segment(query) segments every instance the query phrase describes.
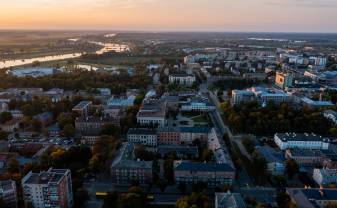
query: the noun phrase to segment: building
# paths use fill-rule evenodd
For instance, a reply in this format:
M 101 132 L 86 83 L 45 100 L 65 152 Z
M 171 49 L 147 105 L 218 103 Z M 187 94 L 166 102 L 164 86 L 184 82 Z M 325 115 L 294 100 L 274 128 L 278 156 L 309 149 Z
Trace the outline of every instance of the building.
M 174 153 L 178 159 L 197 159 L 199 156 L 198 148 L 197 146 L 187 145 L 176 145 L 172 144 L 170 145 L 158 145 L 157 149 L 157 153 L 163 158 L 168 156 L 172 153 Z
M 269 172 L 273 175 L 283 175 L 285 170 L 285 161 L 286 159 L 284 155 L 281 151 L 277 151 L 273 148 L 268 146 L 264 146 L 260 147 L 261 146 L 257 147 L 256 146 L 257 151 L 266 159 L 267 163 L 267 168 Z
M 189 144 L 198 139 L 198 140 L 203 141 L 207 141 L 208 135 L 211 129 L 207 127 L 180 127 L 179 132 L 180 130 L 180 139 L 181 143 L 185 143 Z
M 244 90 L 233 90 L 232 93 L 232 97 L 231 101 L 233 105 L 237 105 L 243 103 L 250 102 L 255 100 L 255 96 L 252 92 Z
M 18 199 L 16 186 L 16 182 L 12 180 L 2 180 L 4 181 L 0 181 L 0 199 L 2 199 L 8 208 L 9 207 L 14 208 L 18 207 Z
M 47 207 L 54 208 L 71 208 L 73 205 L 73 195 L 72 186 L 71 173 L 69 169 L 54 169 L 50 168 L 48 171 L 44 172 L 37 173 L 29 172 L 22 180 L 23 195 L 26 206 L 31 205 L 35 208 L 43 208 Z
M 76 118 L 75 123 L 75 130 L 83 135 L 87 135 L 87 134 L 91 135 L 95 135 L 100 133 L 101 131 L 103 126 L 113 124 L 111 125 L 119 126 L 119 120 L 112 117 L 107 116 L 103 117 L 97 117 L 92 116 L 88 117 L 84 117 Z
M 176 145 L 181 143 L 180 138 L 180 133 L 177 129 L 173 128 L 165 127 L 161 127 L 163 128 L 158 128 L 157 132 L 158 138 L 158 145 Z
M 319 150 L 299 149 L 287 149 L 285 153 L 285 157 L 288 159 L 292 159 L 301 167 L 313 167 L 321 165 L 323 162 L 325 157 L 324 157 L 323 153 Z
M 276 133 L 274 136 L 274 141 L 278 147 L 282 150 L 291 149 L 328 149 L 329 147 L 330 140 L 329 138 L 325 138 L 321 136 L 313 134 L 306 134 L 308 133 L 303 134 L 289 133 L 285 133 L 279 134 L 281 133 Z
M 289 103 L 292 102 L 292 97 L 288 94 L 282 91 L 277 90 L 269 88 L 255 87 L 256 88 L 247 89 L 255 94 L 255 98 L 260 104 L 265 105 L 271 102 L 275 104 L 285 103 Z
M 89 116 L 89 111 L 92 105 L 92 102 L 90 101 L 82 101 L 76 105 L 72 110 L 72 111 L 77 113 L 78 115 L 82 117 L 85 117 Z
M 52 68 L 33 67 L 32 67 L 28 67 L 30 68 L 22 68 L 14 69 L 7 72 L 13 76 L 20 77 L 28 77 L 26 76 L 34 77 L 38 77 L 52 75 L 58 72 L 59 70 Z
M 160 100 L 151 99 L 149 100 L 144 100 L 140 109 L 137 115 L 137 123 L 144 126 L 157 126 L 164 127 L 166 124 L 166 107 L 167 103 Z
M 229 192 L 225 193 L 224 193 L 219 192 L 215 193 L 215 208 L 246 208 L 246 206 L 244 201 L 240 193 L 233 193 Z
M 132 128 L 128 130 L 127 137 L 128 142 L 136 144 L 141 144 L 147 146 L 157 146 L 158 142 L 157 133 L 155 129 L 143 128 Z
M 0 128 L 2 131 L 10 133 L 15 131 L 19 129 L 21 121 L 21 119 L 12 119 L 2 124 L 0 124 Z
M 324 117 L 330 120 L 334 123 L 337 124 L 337 112 L 332 110 L 325 110 L 323 113 Z
M 108 100 L 107 105 L 107 106 L 112 107 L 110 106 L 115 106 L 132 107 L 134 104 L 134 102 L 136 98 L 136 95 L 134 94 L 132 94 L 128 96 L 114 96 Z
M 40 122 L 43 128 L 44 127 L 45 127 L 49 125 L 53 122 L 53 113 L 49 112 L 45 112 L 40 114 L 39 114 L 33 117 L 33 119 L 34 119 Z
M 285 89 L 291 87 L 293 83 L 293 75 L 289 73 L 280 72 L 276 72 L 276 75 L 275 84 L 279 87 L 283 89 Z
M 326 185 L 337 184 L 337 169 L 314 169 L 313 174 L 313 178 L 318 185 Z
M 181 109 L 181 111 L 199 111 L 206 112 L 215 110 L 216 108 L 214 104 L 210 102 L 209 101 L 207 98 L 195 97 L 193 98 L 192 98 L 186 103 L 182 104 Z
M 129 185 L 132 182 L 136 181 L 142 184 L 149 184 L 152 180 L 152 171 L 153 161 L 140 161 L 135 159 L 134 152 L 134 145 L 131 143 L 124 143 L 120 149 L 118 156 L 114 160 L 111 165 L 111 174 L 113 183 L 118 184 L 125 184 Z
M 320 101 L 309 99 L 311 98 L 303 97 L 305 98 L 301 98 L 301 102 L 303 106 L 306 106 L 310 108 L 318 108 L 329 107 L 336 106 L 330 101 Z
M 235 178 L 235 170 L 231 166 L 227 164 L 207 163 L 203 163 L 184 161 L 174 161 L 174 172 L 175 180 L 177 184 L 182 183 L 190 184 L 194 184 L 200 182 L 204 182 L 208 184 L 208 187 L 220 187 L 226 185 L 232 185 Z
M 187 74 L 170 74 L 169 77 L 169 83 L 172 84 L 176 84 L 180 85 L 191 86 L 196 82 L 196 78 L 195 75 Z
M 336 203 L 337 201 L 337 189 L 324 189 L 312 188 L 308 189 L 298 188 L 287 188 L 286 192 L 287 192 L 291 199 L 296 205 L 299 208 L 323 208 L 330 203 Z

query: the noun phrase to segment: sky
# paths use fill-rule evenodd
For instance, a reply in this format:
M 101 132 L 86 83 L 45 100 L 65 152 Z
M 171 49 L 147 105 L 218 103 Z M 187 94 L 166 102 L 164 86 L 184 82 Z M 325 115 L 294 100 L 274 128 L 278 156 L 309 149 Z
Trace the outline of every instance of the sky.
M 337 0 L 0 0 L 0 29 L 70 29 L 75 30 L 79 29 L 106 30 L 127 30 L 150 31 L 224 31 L 249 32 L 337 32 Z

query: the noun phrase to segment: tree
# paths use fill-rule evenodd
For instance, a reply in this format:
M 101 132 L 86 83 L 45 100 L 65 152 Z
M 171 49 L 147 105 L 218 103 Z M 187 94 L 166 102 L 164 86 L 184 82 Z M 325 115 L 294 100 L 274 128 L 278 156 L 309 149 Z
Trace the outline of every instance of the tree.
M 267 164 L 266 159 L 262 156 L 260 155 L 258 151 L 254 151 L 252 155 L 252 160 L 250 170 L 251 170 L 256 181 L 256 183 L 260 184 L 261 185 L 265 184 L 266 181 L 268 177 Z
M 103 126 L 101 130 L 100 135 L 112 136 L 117 137 L 120 135 L 120 128 L 117 126 L 113 124 L 107 124 Z
M 5 132 L 0 130 L 0 140 L 7 140 L 8 138 L 8 134 Z
M 208 149 L 204 149 L 203 153 L 202 154 L 202 161 L 209 162 L 213 160 L 214 156 L 214 155 L 213 151 Z
M 181 192 L 182 193 L 184 194 L 186 191 L 186 187 L 187 189 L 186 184 L 187 183 L 181 182 L 180 182 L 178 186 L 178 188 Z
M 198 193 L 194 192 L 190 195 L 181 197 L 177 200 L 176 205 L 177 208 L 209 208 L 211 207 L 211 203 L 209 197 L 203 193 L 202 192 Z
M 66 124 L 63 129 L 63 133 L 65 137 L 69 138 L 73 136 L 74 136 L 75 132 L 75 128 L 74 128 L 73 124 Z
M 299 167 L 295 160 L 291 159 L 287 160 L 285 169 L 286 169 L 287 174 L 290 180 L 291 179 L 292 179 L 294 175 L 298 173 L 299 171 Z
M 324 208 L 337 208 L 337 203 L 335 202 L 328 202 L 325 206 Z
M 170 184 L 174 183 L 174 173 L 173 164 L 173 160 L 169 159 L 167 160 L 165 160 L 164 163 L 163 167 L 164 169 L 164 176 L 168 182 Z
M 89 195 L 87 190 L 83 188 L 78 188 L 80 189 L 77 189 L 74 195 L 74 201 L 75 206 L 74 206 L 75 208 L 78 207 L 78 208 L 83 207 L 83 206 L 88 199 L 89 199 Z
M 13 174 L 15 173 L 19 173 L 20 171 L 20 165 L 18 161 L 15 157 L 12 157 L 9 161 L 8 165 L 8 169 L 7 169 L 9 173 Z
M 31 125 L 32 123 L 32 127 L 33 131 L 39 132 L 40 130 L 41 132 L 42 124 L 38 119 L 33 119 Z
M 12 120 L 13 118 L 12 114 L 9 112 L 3 112 L 1 113 L 0 114 L 0 123 L 2 123 L 2 124 L 7 122 L 8 121 Z
M 121 207 L 126 208 L 144 208 L 146 207 L 145 202 L 146 198 L 144 193 L 142 189 L 139 187 L 131 187 L 128 191 L 128 192 L 121 195 L 120 199 L 120 203 Z
M 70 114 L 61 113 L 58 117 L 57 119 L 60 129 L 62 129 L 68 124 L 74 125 L 72 124 L 74 124 L 74 120 Z
M 254 152 L 255 148 L 255 146 L 250 138 L 247 137 L 243 139 L 242 142 L 242 143 L 249 154 L 252 154 Z
M 31 117 L 34 115 L 34 109 L 32 105 L 30 104 L 26 104 L 22 106 L 21 109 L 22 113 L 26 116 Z

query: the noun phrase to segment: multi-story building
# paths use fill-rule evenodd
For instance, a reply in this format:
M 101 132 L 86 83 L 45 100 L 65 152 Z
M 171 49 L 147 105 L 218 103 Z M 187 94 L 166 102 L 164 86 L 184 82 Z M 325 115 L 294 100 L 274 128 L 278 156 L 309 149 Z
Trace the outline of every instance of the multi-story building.
M 175 180 L 177 184 L 181 183 L 192 184 L 200 182 L 204 182 L 208 184 L 209 187 L 215 187 L 219 186 L 220 187 L 224 185 L 231 185 L 235 178 L 235 170 L 231 166 L 227 164 L 209 163 L 203 163 L 184 161 L 174 161 L 174 172 Z
M 261 147 L 257 147 L 257 149 L 262 156 L 266 159 L 267 164 L 267 168 L 269 172 L 273 175 L 283 175 L 283 174 L 285 170 L 285 159 L 286 161 L 284 154 L 280 151 L 276 151 L 275 149 L 268 146 L 263 146 Z
M 137 123 L 144 126 L 158 126 L 162 127 L 165 126 L 166 122 L 166 107 L 167 103 L 160 100 L 150 99 L 148 100 L 144 100 L 140 109 L 137 115 Z
M 3 180 L 5 181 L 0 181 L 0 197 L 6 205 L 8 207 L 14 208 L 18 207 L 18 199 L 16 186 L 16 182 L 12 180 Z
M 76 105 L 72 110 L 74 112 L 78 113 L 79 116 L 83 117 L 87 117 L 89 115 L 89 111 L 92 105 L 92 102 L 90 101 L 82 101 Z
M 192 86 L 196 81 L 196 79 L 195 75 L 189 74 L 170 74 L 169 77 L 169 83 L 174 84 L 184 85 L 187 86 Z
M 289 133 L 285 133 L 279 134 L 281 133 L 276 133 L 274 136 L 274 141 L 278 147 L 282 150 L 291 149 L 328 149 L 329 147 L 330 140 L 329 138 L 325 138 L 321 136 L 313 134 L 306 134 L 308 133 L 303 134 Z
M 75 127 L 76 131 L 84 135 L 94 135 L 99 134 L 102 129 L 103 126 L 106 125 L 112 124 L 118 126 L 120 125 L 119 121 L 120 120 L 113 117 L 108 116 L 102 117 L 95 117 L 92 116 L 88 117 L 81 117 L 76 119 L 75 122 Z
M 144 161 L 136 160 L 134 153 L 134 145 L 131 143 L 124 143 L 120 149 L 118 154 L 115 158 L 111 165 L 111 174 L 113 183 L 120 184 L 129 184 L 135 180 L 141 184 L 147 184 L 152 182 L 152 171 L 153 161 Z
M 122 96 L 116 97 L 118 96 L 113 96 L 112 98 L 108 100 L 107 104 L 109 107 L 112 106 L 117 106 L 130 107 L 134 105 L 134 102 L 136 98 L 136 95 L 132 94 L 133 95 L 126 96 Z
M 332 110 L 327 110 L 323 112 L 324 117 L 330 120 L 334 123 L 337 124 L 337 112 Z
M 308 189 L 298 188 L 287 188 L 286 191 L 290 197 L 293 202 L 295 203 L 298 208 L 318 208 L 316 207 L 322 208 L 326 207 L 329 203 L 336 203 L 337 201 L 337 189 L 324 189 L 312 188 Z
M 147 146 L 157 146 L 158 142 L 157 133 L 155 129 L 143 128 L 132 128 L 128 130 L 127 136 L 128 142 L 136 144 L 141 144 Z
M 47 172 L 34 173 L 30 172 L 22 179 L 23 194 L 26 206 L 31 205 L 36 208 L 44 208 L 48 207 L 53 208 L 71 208 L 73 205 L 73 195 L 72 186 L 71 173 L 69 169 L 54 169 L 50 168 Z
M 218 192 L 216 193 L 215 194 L 215 208 L 246 208 L 245 202 L 244 201 L 240 193 L 234 193 L 228 192 L 226 193 L 222 192 Z
M 313 174 L 313 178 L 318 185 L 324 185 L 337 184 L 337 169 L 314 169 Z
M 250 92 L 251 91 L 241 90 L 233 90 L 232 93 L 232 99 L 231 101 L 233 105 L 237 105 L 239 104 L 248 102 L 253 101 L 255 100 L 255 96 L 254 93 Z
M 276 72 L 276 75 L 275 84 L 279 87 L 283 89 L 285 89 L 292 86 L 293 82 L 293 75 L 289 73 L 280 72 Z
M 209 101 L 207 98 L 195 97 L 191 99 L 186 103 L 185 103 L 181 106 L 181 110 L 184 111 L 202 111 L 206 112 L 215 110 L 216 108 L 214 104 L 210 102 Z
M 180 130 L 180 140 L 182 143 L 186 143 L 189 144 L 198 139 L 198 140 L 203 141 L 207 141 L 208 135 L 211 129 L 207 127 L 181 127 Z
M 282 91 L 271 89 L 259 87 L 254 87 L 256 88 L 252 88 L 248 90 L 252 92 L 256 95 L 255 96 L 256 100 L 260 103 L 265 105 L 271 102 L 275 104 L 286 103 L 292 102 L 292 98 L 289 94 L 285 93 Z
M 301 167 L 313 167 L 321 165 L 323 162 L 325 157 L 324 157 L 323 153 L 319 150 L 298 149 L 287 149 L 285 153 L 285 157 L 288 159 L 292 159 Z
M 4 131 L 5 132 L 13 132 L 18 129 L 19 129 L 21 121 L 21 119 L 12 119 L 2 124 L 0 124 L 0 130 Z
M 177 129 L 173 128 L 166 127 L 162 127 L 157 129 L 158 140 L 158 144 L 161 145 L 173 145 L 180 144 L 180 133 Z

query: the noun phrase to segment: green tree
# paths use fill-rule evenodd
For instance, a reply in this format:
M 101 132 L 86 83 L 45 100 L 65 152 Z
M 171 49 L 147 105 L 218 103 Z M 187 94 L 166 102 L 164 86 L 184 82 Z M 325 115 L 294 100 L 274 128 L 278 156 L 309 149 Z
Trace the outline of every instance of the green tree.
M 112 136 L 116 137 L 120 136 L 120 128 L 117 126 L 113 124 L 106 124 L 108 125 L 104 125 L 101 130 L 100 135 Z
M 214 159 L 214 155 L 213 151 L 208 149 L 204 149 L 203 153 L 202 154 L 202 161 L 209 162 L 213 160 Z
M 26 116 L 31 117 L 34 115 L 34 109 L 32 105 L 30 104 L 26 104 L 22 106 L 21 109 L 22 113 Z
M 8 121 L 12 120 L 13 118 L 12 114 L 9 112 L 3 112 L 1 113 L 0 114 L 0 123 L 2 123 L 2 124 L 7 122 Z
M 8 138 L 8 134 L 5 132 L 0 130 L 0 140 L 7 140 Z
M 35 119 L 33 119 L 32 122 L 31 121 L 33 131 L 40 132 L 42 128 L 42 124 L 39 120 Z
M 73 124 L 66 124 L 63 129 L 63 133 L 65 137 L 69 138 L 73 136 L 74 136 L 75 132 L 75 126 L 74 128 Z
M 294 175 L 298 173 L 299 171 L 299 167 L 297 163 L 292 159 L 288 159 L 290 160 L 287 160 L 285 169 L 286 169 L 287 174 L 290 179 L 292 179 Z
M 328 202 L 324 208 L 337 208 L 337 203 L 335 202 Z
M 9 173 L 13 174 L 15 173 L 19 173 L 20 171 L 20 166 L 18 160 L 14 157 L 12 157 L 9 161 L 8 165 L 8 169 L 7 169 Z

